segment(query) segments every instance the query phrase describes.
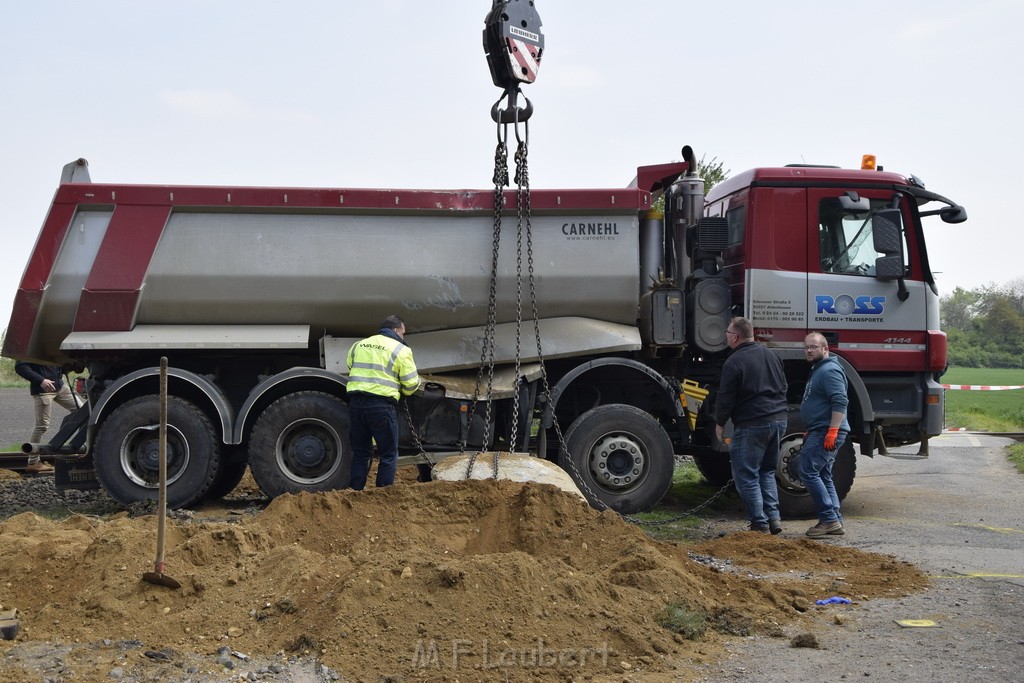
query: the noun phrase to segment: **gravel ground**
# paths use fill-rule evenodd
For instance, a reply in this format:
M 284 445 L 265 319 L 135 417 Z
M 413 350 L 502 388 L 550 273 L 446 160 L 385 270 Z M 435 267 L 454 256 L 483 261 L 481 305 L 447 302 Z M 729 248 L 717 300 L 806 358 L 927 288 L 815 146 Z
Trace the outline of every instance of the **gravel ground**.
M 859 458 L 856 483 L 843 505 L 848 533 L 827 542 L 900 558 L 913 563 L 930 576 L 930 588 L 901 598 L 864 601 L 854 609 L 838 605 L 823 610 L 814 631 L 817 648 L 799 647 L 788 638 L 755 637 L 735 641 L 730 658 L 707 669 L 701 681 L 755 681 L 766 682 L 862 680 L 912 682 L 954 681 L 979 682 L 1021 681 L 1024 666 L 1024 530 L 1020 511 L 1024 508 L 1024 477 L 1007 461 L 1005 447 L 1013 442 L 1005 438 L 968 434 L 948 434 L 932 440 L 931 455 L 923 461 L 915 458 L 917 446 L 895 449 L 893 457 Z M 809 524 L 785 521 L 783 537 L 802 534 Z M 909 620 L 914 623 L 906 628 L 896 622 Z
M 701 681 L 821 681 L 859 678 L 886 681 L 1018 681 L 1024 666 L 1024 641 L 1020 626 L 1024 619 L 1024 534 L 1019 511 L 1024 508 L 1023 477 L 1008 464 L 1004 451 L 1009 439 L 949 434 L 933 441 L 932 454 L 926 461 L 913 460 L 914 448 L 902 449 L 893 454 L 907 459 L 859 458 L 857 481 L 844 506 L 849 534 L 828 542 L 895 556 L 915 563 L 933 577 L 930 589 L 898 599 L 871 600 L 852 607 L 836 606 L 822 613 L 814 630 L 817 647 L 798 647 L 791 638 L 756 636 L 735 641 L 730 658 L 695 673 Z M 101 515 L 116 511 L 119 507 L 102 492 L 68 492 L 62 496 L 53 489 L 52 477 L 0 480 L 0 519 L 28 509 L 58 517 L 65 511 Z M 0 389 L 0 439 L 7 444 L 20 440 L 32 421 L 32 404 L 25 389 Z M 331 680 L 334 676 L 314 661 L 297 660 L 271 670 L 268 661 L 255 679 L 287 683 Z M 741 518 L 737 515 L 711 522 L 708 534 L 737 530 Z M 808 523 L 786 521 L 783 537 L 801 537 Z M 900 627 L 898 620 L 928 620 L 934 627 Z M 231 652 L 222 657 L 231 662 Z

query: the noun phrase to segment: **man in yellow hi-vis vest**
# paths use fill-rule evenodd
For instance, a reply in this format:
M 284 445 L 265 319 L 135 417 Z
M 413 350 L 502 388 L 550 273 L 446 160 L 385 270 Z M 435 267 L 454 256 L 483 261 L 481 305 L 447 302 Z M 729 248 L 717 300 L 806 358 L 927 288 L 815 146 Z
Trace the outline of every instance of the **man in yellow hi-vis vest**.
M 398 454 L 398 420 L 397 407 L 400 396 L 411 396 L 421 384 L 411 350 L 404 341 L 405 327 L 404 321 L 396 315 L 390 315 L 382 323 L 378 334 L 359 341 L 350 348 L 347 357 L 349 376 L 347 387 L 350 415 L 349 439 L 353 454 L 352 458 L 350 488 L 361 491 L 366 484 L 372 453 L 372 440 L 376 441 L 379 457 L 375 486 L 384 487 L 394 483 Z

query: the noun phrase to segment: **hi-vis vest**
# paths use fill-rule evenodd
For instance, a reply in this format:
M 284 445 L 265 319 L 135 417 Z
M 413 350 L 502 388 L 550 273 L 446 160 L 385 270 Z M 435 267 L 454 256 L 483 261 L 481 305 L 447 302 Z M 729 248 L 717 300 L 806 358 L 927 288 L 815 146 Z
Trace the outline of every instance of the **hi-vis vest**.
M 355 343 L 350 349 L 347 356 L 347 363 L 349 370 L 348 392 L 358 391 L 398 400 L 401 394 L 412 395 L 419 385 L 419 379 L 412 352 L 409 347 L 389 337 L 378 334 Z

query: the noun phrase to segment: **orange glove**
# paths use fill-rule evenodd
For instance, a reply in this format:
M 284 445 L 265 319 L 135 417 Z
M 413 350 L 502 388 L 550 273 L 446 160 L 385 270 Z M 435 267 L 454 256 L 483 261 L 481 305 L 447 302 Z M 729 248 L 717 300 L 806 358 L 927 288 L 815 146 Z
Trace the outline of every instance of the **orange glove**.
M 830 427 L 827 431 L 823 444 L 825 451 L 830 451 L 835 450 L 839 431 L 839 428 L 835 427 Z

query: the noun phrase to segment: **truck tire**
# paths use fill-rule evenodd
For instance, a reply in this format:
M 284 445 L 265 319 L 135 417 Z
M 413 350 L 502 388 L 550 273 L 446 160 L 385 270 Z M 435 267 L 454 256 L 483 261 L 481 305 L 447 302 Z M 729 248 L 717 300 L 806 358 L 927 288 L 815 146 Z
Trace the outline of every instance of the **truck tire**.
M 722 487 L 732 479 L 732 473 L 729 453 L 716 451 L 710 448 L 696 448 L 692 454 L 694 463 L 700 473 L 709 484 L 716 487 Z
M 656 419 L 644 411 L 630 405 L 610 404 L 596 407 L 579 416 L 564 435 L 569 456 L 560 453 L 558 464 L 570 474 L 592 505 L 599 508 L 605 507 L 626 514 L 648 510 L 658 503 L 670 487 L 674 468 L 674 459 L 671 441 Z
M 116 409 L 103 421 L 94 446 L 93 457 L 97 479 L 109 495 L 120 504 L 127 505 L 159 498 L 159 427 L 160 401 L 158 396 L 143 396 L 130 400 Z M 172 395 L 168 398 L 167 459 L 167 506 L 171 509 L 190 506 L 203 498 L 218 476 L 220 468 L 220 442 L 208 417 L 193 404 Z
M 220 472 L 202 500 L 207 501 L 215 501 L 232 492 L 242 480 L 247 466 L 246 458 L 238 459 L 230 459 L 222 456 Z
M 817 517 L 817 507 L 800 480 L 798 472 L 798 461 L 803 439 L 804 426 L 798 411 L 789 412 L 787 429 L 780 448 L 780 458 L 776 473 L 779 498 L 780 512 L 783 518 L 792 519 L 802 519 Z M 856 457 L 853 442 L 848 438 L 839 450 L 833 468 L 833 480 L 840 500 L 844 500 L 852 487 L 856 471 Z
M 273 403 L 261 414 L 254 427 L 249 441 L 249 466 L 255 481 L 263 493 L 271 498 L 285 493 L 316 492 L 345 488 L 349 485 L 351 465 L 351 451 L 348 438 L 349 426 L 348 407 L 339 398 L 320 392 L 301 392 L 282 397 Z

